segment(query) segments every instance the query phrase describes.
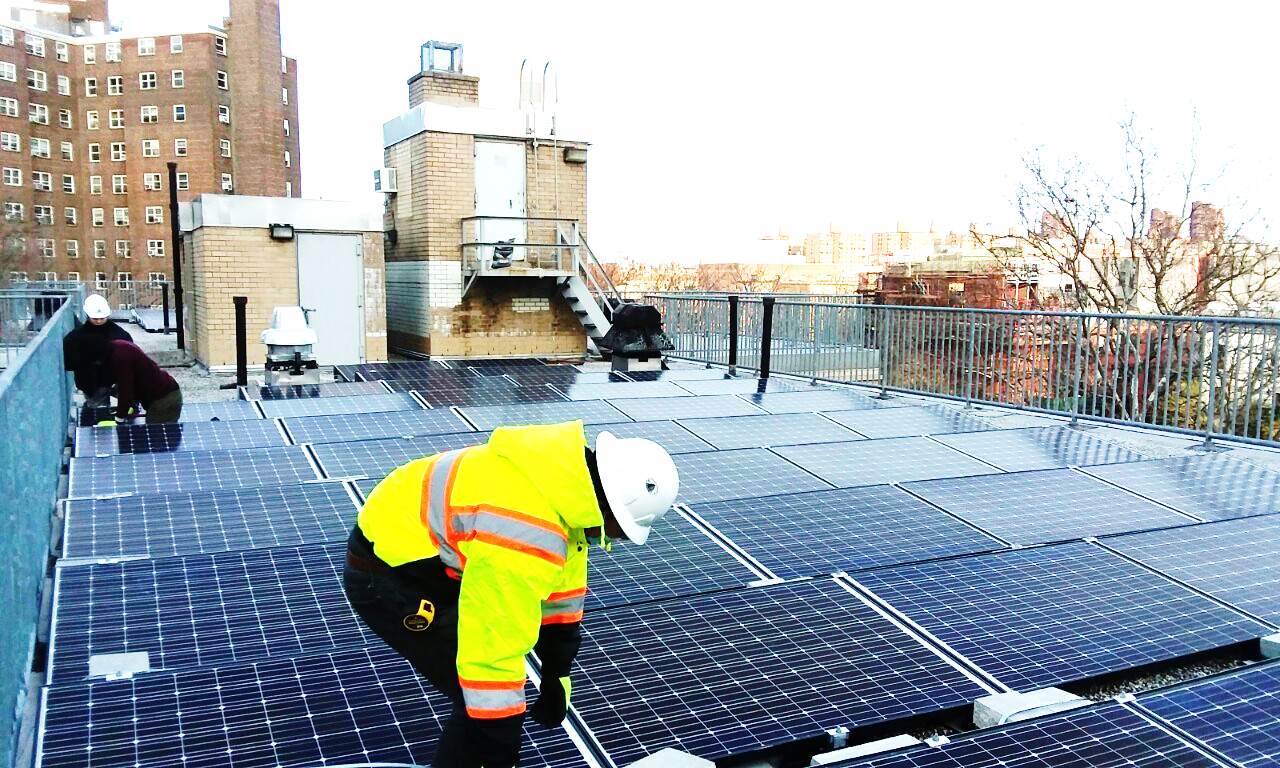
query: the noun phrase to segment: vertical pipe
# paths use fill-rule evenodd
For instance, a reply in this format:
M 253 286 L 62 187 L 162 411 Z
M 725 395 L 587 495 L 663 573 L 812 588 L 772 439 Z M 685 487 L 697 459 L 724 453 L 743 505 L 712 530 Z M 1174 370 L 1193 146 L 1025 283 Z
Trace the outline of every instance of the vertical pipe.
M 762 299 L 762 310 L 763 314 L 762 321 L 761 357 L 759 378 L 763 380 L 768 378 L 769 373 L 774 304 L 776 300 L 774 296 L 767 296 Z
M 165 282 L 161 284 L 162 295 L 163 333 L 167 335 L 170 333 L 169 318 L 169 309 L 170 305 L 169 296 L 169 283 Z
M 730 295 L 729 300 L 728 363 L 730 376 L 736 376 L 738 344 L 738 326 L 739 320 L 738 313 L 739 295 Z
M 183 298 L 181 256 L 181 231 L 179 219 L 177 187 L 177 162 L 168 162 L 169 206 L 173 259 L 175 316 L 176 334 L 176 347 L 180 350 L 185 350 L 185 341 L 183 317 Z
M 246 313 L 247 297 L 236 295 L 233 299 L 235 318 L 236 348 L 237 358 L 237 386 L 247 386 L 247 346 Z
M 1205 440 L 1202 446 L 1205 450 L 1213 450 L 1212 440 L 1217 403 L 1217 384 L 1219 357 L 1218 353 L 1219 343 L 1219 324 L 1216 319 L 1211 322 L 1211 352 L 1208 409 L 1205 431 Z

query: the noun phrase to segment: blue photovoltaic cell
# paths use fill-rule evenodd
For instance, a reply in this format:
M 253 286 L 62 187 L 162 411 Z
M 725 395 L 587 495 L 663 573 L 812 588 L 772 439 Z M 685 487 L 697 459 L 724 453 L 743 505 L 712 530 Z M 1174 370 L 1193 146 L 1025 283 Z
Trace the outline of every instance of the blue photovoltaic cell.
M 763 411 L 735 395 L 712 395 L 693 397 L 639 399 L 622 399 L 612 403 L 619 410 L 636 421 L 664 420 L 688 418 L 754 415 L 761 415 Z
M 1245 641 L 1268 633 L 1266 627 L 1119 556 L 1091 544 L 1078 542 L 859 572 L 857 581 L 1009 688 L 1024 691 L 1076 681 Z
M 591 384 L 577 384 L 567 387 L 558 387 L 568 399 L 576 401 L 588 400 L 650 398 L 691 397 L 692 393 L 672 383 L 660 382 L 634 382 Z
M 471 425 L 450 409 L 424 409 L 420 410 L 309 417 L 291 417 L 283 421 L 285 427 L 296 443 L 328 443 L 375 439 L 389 437 L 408 437 L 422 435 L 456 433 L 473 430 Z
M 1229 453 L 1203 455 L 1130 464 L 1090 467 L 1088 472 L 1147 497 L 1207 520 L 1220 520 L 1237 517 L 1280 512 L 1280 474 L 1234 458 Z
M 1280 765 L 1280 663 L 1273 662 L 1182 686 L 1163 692 L 1147 694 L 1137 698 L 1140 705 L 1246 768 L 1258 768 Z
M 417 436 L 409 438 L 389 438 L 341 443 L 318 444 L 312 447 L 327 477 L 334 478 L 347 478 L 370 477 L 380 479 L 402 464 L 412 460 L 443 451 L 485 443 L 489 433 L 471 432 L 456 434 Z
M 335 366 L 335 372 L 348 381 L 392 379 L 399 375 L 428 375 L 451 370 L 448 366 L 440 361 L 430 360 L 414 360 Z
M 379 394 L 305 399 L 283 400 L 268 400 L 260 401 L 261 407 L 269 418 L 282 417 L 315 416 L 380 412 L 419 409 L 423 406 L 407 393 Z
M 305 484 L 166 494 L 135 495 L 105 499 L 74 499 L 66 502 L 63 558 L 157 557 L 344 540 L 353 523 L 357 508 L 347 489 L 341 483 L 309 483 Z
M 677 367 L 673 366 L 670 370 L 648 371 L 632 371 L 626 372 L 625 376 L 631 380 L 642 381 L 687 382 L 727 380 L 727 369 L 707 368 L 701 367 L 693 368 Z M 749 381 L 757 381 L 752 376 Z
M 103 458 L 73 458 L 70 462 L 69 498 L 78 498 L 135 493 L 163 493 L 228 488 L 292 484 L 314 479 L 318 476 L 301 446 L 280 447 L 225 451 L 194 451 L 159 454 L 129 454 Z
M 904 488 L 980 528 L 1013 544 L 1026 545 L 1190 524 L 1195 521 L 1184 515 L 1070 469 L 1057 469 L 905 483 Z
M 389 390 L 380 382 L 353 382 L 339 381 L 308 384 L 296 384 L 270 387 L 262 386 L 247 386 L 239 388 L 241 398 L 245 400 L 272 400 L 361 395 L 368 394 L 386 394 Z
M 691 509 L 776 575 L 787 579 L 999 549 L 1004 545 L 893 486 L 872 486 L 698 504 Z
M 784 413 L 838 411 L 879 408 L 877 400 L 845 390 L 825 389 L 816 391 L 798 392 L 768 392 L 761 394 L 742 395 L 744 400 L 760 407 L 770 413 Z
M 219 402 L 202 402 L 184 403 L 179 421 L 185 423 L 216 421 L 237 421 L 263 418 L 255 403 L 246 401 L 223 401 Z
M 629 417 L 611 405 L 602 401 L 568 402 L 561 402 L 462 407 L 458 410 L 479 429 L 488 430 L 503 426 L 558 423 L 580 418 L 585 424 L 606 424 L 632 421 Z
M 860 439 L 859 435 L 816 414 L 810 413 L 789 414 L 700 419 L 683 419 L 677 423 L 722 450 L 741 448 L 850 441 Z
M 1118 704 L 1110 703 L 955 737 L 940 746 L 921 745 L 901 752 L 840 762 L 840 768 L 1214 768 L 1220 765 L 1171 734 Z
M 1280 541 L 1280 515 L 1267 515 L 1108 538 L 1102 541 L 1105 545 L 1259 618 L 1280 626 Z
M 592 611 L 584 622 L 583 646 L 574 678 L 573 705 L 617 766 L 626 765 L 665 747 L 672 747 L 712 761 L 823 734 L 836 726 L 860 726 L 965 705 L 988 692 L 829 579 L 780 584 Z
M 175 766 L 308 768 L 371 763 L 429 764 L 450 705 L 401 658 L 375 640 L 368 648 L 173 673 L 158 671 L 120 680 L 45 687 L 37 759 L 39 768 L 171 768 Z M 563 729 L 548 730 L 527 721 L 521 752 L 521 765 L 584 768 L 584 760 Z M 530 686 L 525 694 L 531 699 L 537 694 Z
M 652 421 L 648 422 L 609 424 L 595 424 L 586 426 L 585 430 L 589 443 L 594 447 L 598 434 L 606 430 L 619 439 L 638 438 L 648 439 L 661 445 L 669 454 L 688 453 L 714 450 L 713 446 L 702 440 L 675 422 L 667 421 Z
M 764 449 L 742 449 L 742 450 L 681 454 L 672 456 L 680 474 L 680 491 L 678 499 L 685 503 L 765 496 L 830 488 L 829 484 Z
M 50 672 L 54 684 L 87 679 L 91 655 L 147 652 L 151 668 L 173 671 L 327 651 L 377 642 L 351 611 L 341 585 L 347 543 L 334 543 L 59 567 L 56 574 Z
M 542 384 L 574 384 L 620 382 L 630 380 L 621 374 L 610 371 L 603 371 L 584 372 L 572 365 L 533 365 L 529 366 L 493 366 L 475 370 L 483 377 L 506 376 L 510 379 L 518 381 L 523 385 Z
M 761 577 L 716 543 L 679 513 L 671 512 L 653 530 L 644 546 L 636 546 L 624 541 L 615 543 L 610 553 L 593 546 L 589 554 L 589 588 L 586 600 L 588 610 L 679 596 L 698 594 L 745 586 Z
M 473 394 L 478 395 L 489 392 L 501 392 L 519 385 L 514 379 L 505 376 L 485 377 L 470 371 L 447 370 L 426 375 L 406 375 L 380 380 L 394 391 L 403 392 L 417 390 L 424 393 L 437 391 L 460 393 L 459 398 L 463 399 Z
M 207 451 L 282 446 L 288 444 L 276 421 L 258 419 L 229 422 L 208 422 L 165 424 L 122 425 L 114 428 L 81 427 L 76 430 L 75 456 L 80 457 L 100 457 L 123 454 L 159 453 L 179 451 Z
M 995 465 L 1007 471 L 1016 471 L 1141 461 L 1145 456 L 1106 441 L 1093 438 L 1067 427 L 1043 427 L 975 433 L 942 435 L 936 438 L 940 442 Z
M 772 450 L 839 487 L 880 484 L 914 480 L 996 473 L 1000 470 L 925 438 L 892 438 L 842 443 L 777 447 Z
M 816 389 L 806 383 L 786 381 L 775 379 L 722 379 L 716 380 L 687 380 L 665 379 L 674 382 L 681 388 L 698 395 L 737 394 L 753 394 L 763 392 L 812 392 Z
M 906 407 L 901 408 L 828 412 L 828 417 L 870 438 L 902 437 L 948 433 L 985 431 L 993 428 L 984 421 L 943 406 Z
M 547 384 L 523 385 L 512 383 L 503 386 L 494 386 L 479 388 L 440 387 L 425 389 L 415 386 L 405 388 L 414 390 L 436 409 L 451 406 L 485 406 L 530 403 L 545 403 L 566 402 L 565 396 Z M 502 381 L 511 381 L 505 377 Z

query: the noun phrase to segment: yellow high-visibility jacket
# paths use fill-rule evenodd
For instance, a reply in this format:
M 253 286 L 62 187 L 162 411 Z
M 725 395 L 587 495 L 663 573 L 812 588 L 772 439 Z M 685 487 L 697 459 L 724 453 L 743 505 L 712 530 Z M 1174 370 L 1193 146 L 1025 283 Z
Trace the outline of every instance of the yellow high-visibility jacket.
M 461 579 L 458 613 L 458 673 L 469 716 L 476 718 L 503 718 L 525 711 L 523 657 L 536 645 L 543 624 L 565 624 L 581 622 L 587 579 L 587 543 L 583 529 L 604 524 L 584 454 L 586 442 L 581 420 L 557 424 L 494 429 L 488 443 L 419 459 L 397 468 L 372 491 L 357 520 L 380 559 L 392 567 L 439 555 L 450 575 Z

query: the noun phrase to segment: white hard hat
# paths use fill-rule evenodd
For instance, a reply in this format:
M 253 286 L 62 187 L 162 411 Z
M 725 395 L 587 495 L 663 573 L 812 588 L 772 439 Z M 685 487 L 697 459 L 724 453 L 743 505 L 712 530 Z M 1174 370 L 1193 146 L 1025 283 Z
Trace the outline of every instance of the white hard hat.
M 678 495 L 679 481 L 677 468 L 666 450 L 653 441 L 639 438 L 619 439 L 606 431 L 597 436 L 595 451 L 600 480 L 606 499 L 615 518 L 628 539 L 637 544 L 644 544 L 650 532 L 650 527 L 661 519 L 671 507 Z
M 107 300 L 99 294 L 90 294 L 84 301 L 83 308 L 87 316 L 94 319 L 100 319 L 109 317 L 111 313 L 111 309 Z

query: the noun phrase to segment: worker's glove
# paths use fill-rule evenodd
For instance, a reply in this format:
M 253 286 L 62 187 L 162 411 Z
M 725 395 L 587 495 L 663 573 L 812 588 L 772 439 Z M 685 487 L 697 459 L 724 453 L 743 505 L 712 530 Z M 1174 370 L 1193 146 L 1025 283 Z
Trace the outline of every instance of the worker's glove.
M 116 427 L 119 423 L 114 419 L 109 419 L 98 422 L 94 425 L 97 427 Z
M 522 725 L 524 717 L 523 713 L 504 718 L 488 719 L 468 718 L 466 751 L 469 755 L 474 757 L 474 763 L 486 768 L 512 768 L 518 763 L 522 736 Z M 434 762 L 439 763 L 452 764 L 448 757 L 437 754 Z
M 571 679 L 567 676 L 561 677 L 544 677 L 538 698 L 528 712 L 530 718 L 534 721 L 547 728 L 556 728 L 560 726 L 567 714 L 571 693 Z

